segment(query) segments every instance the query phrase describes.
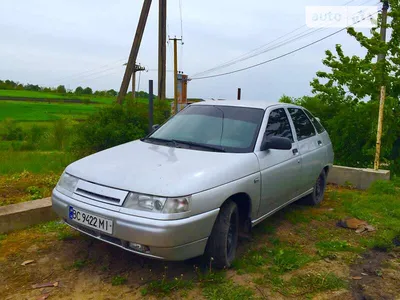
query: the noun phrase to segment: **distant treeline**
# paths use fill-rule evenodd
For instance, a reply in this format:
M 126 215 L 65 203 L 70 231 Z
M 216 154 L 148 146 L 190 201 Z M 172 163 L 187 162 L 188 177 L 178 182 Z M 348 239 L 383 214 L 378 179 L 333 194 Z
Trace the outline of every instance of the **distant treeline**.
M 89 87 L 82 88 L 84 87 L 79 86 L 74 90 L 67 90 L 64 85 L 60 85 L 56 87 L 45 87 L 28 83 L 29 84 L 24 84 L 10 80 L 0 80 L 0 90 L 20 90 L 51 93 L 66 95 L 84 96 L 88 96 L 92 95 L 95 96 L 116 97 L 119 93 L 113 89 L 107 90 L 98 90 L 94 91 Z M 136 92 L 136 97 L 143 98 L 148 98 L 149 94 L 143 91 L 138 91 L 140 92 Z M 131 96 L 133 92 L 130 92 L 126 95 Z

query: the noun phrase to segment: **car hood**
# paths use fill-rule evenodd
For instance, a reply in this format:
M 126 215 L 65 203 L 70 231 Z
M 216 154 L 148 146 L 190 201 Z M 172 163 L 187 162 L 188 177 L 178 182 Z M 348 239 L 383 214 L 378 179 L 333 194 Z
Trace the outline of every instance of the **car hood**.
M 222 153 L 170 147 L 146 143 L 138 140 L 99 152 L 84 158 L 73 163 L 66 168 L 66 172 L 81 179 L 95 183 L 119 189 L 141 193 L 169 197 L 183 196 L 192 194 L 225 184 L 259 171 L 258 159 L 254 153 Z

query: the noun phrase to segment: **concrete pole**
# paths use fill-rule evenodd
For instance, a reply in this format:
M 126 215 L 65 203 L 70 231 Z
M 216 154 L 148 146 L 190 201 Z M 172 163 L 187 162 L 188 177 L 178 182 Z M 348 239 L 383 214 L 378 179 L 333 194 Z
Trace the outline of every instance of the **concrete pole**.
M 153 122 L 153 80 L 149 80 L 149 134 L 152 130 Z
M 386 87 L 384 82 L 382 80 L 382 84 L 380 88 L 380 102 L 379 107 L 378 124 L 377 129 L 376 150 L 374 164 L 374 170 L 378 170 L 380 163 L 381 141 L 383 124 L 384 112 L 384 104 L 386 96 Z M 387 13 L 389 6 L 388 1 L 384 1 L 382 11 L 382 21 L 380 34 L 382 42 L 386 42 L 386 31 L 387 17 Z M 378 63 L 385 60 L 385 54 L 382 53 L 378 55 Z
M 166 96 L 166 46 L 167 32 L 166 28 L 167 10 L 167 0 L 159 0 L 159 31 L 158 36 L 159 34 L 158 49 L 158 100 L 165 100 Z
M 150 8 L 151 6 L 152 0 L 144 0 L 144 1 L 136 32 L 134 40 L 126 67 L 123 79 L 121 85 L 119 93 L 117 99 L 117 103 L 122 105 L 124 99 L 126 95 L 131 77 L 135 69 L 135 64 L 139 50 L 144 31 L 149 13 Z

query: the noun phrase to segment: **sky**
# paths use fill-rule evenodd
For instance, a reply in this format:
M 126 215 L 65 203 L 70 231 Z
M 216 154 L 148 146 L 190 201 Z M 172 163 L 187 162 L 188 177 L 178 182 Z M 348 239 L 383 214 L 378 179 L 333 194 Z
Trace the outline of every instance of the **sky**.
M 10 1 L 0 0 L 0 27 L 1 35 L 0 58 L 0 79 L 50 86 L 64 85 L 69 89 L 74 89 L 78 86 L 88 86 L 96 90 L 119 89 L 124 71 L 123 64 L 127 61 L 141 10 L 143 0 L 16 0 Z M 306 25 L 306 7 L 320 5 L 357 5 L 377 5 L 378 0 L 335 1 L 331 0 L 287 0 L 283 3 L 261 0 L 167 0 L 167 34 L 172 37 L 183 37 L 184 44 L 178 47 L 179 69 L 190 76 L 224 63 L 283 36 L 277 43 L 299 34 L 312 32 Z M 226 76 L 190 81 L 188 85 L 188 98 L 236 99 L 237 88 L 242 88 L 242 99 L 269 101 L 277 101 L 284 94 L 295 97 L 311 94 L 310 82 L 318 71 L 325 69 L 322 63 L 327 49 L 334 50 L 335 44 L 341 44 L 347 55 L 363 55 L 364 51 L 355 40 L 344 31 L 321 42 L 296 53 L 252 69 Z M 156 89 L 158 58 L 158 0 L 153 1 L 137 61 L 149 70 L 137 76 L 138 89 L 148 91 L 148 80 L 154 80 Z M 271 59 L 307 44 L 338 30 L 338 28 L 324 28 L 304 38 L 267 52 L 251 59 L 204 75 L 210 75 L 227 72 Z M 173 48 L 171 42 L 167 46 L 167 96 L 173 98 Z M 182 31 L 180 13 L 180 1 L 182 9 Z M 286 35 L 297 28 L 301 28 L 291 35 Z

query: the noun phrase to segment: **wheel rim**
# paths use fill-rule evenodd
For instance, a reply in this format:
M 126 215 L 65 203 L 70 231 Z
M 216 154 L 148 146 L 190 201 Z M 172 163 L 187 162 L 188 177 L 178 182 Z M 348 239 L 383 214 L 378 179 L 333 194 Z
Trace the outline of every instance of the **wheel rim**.
M 324 178 L 323 180 L 322 176 L 319 176 L 317 180 L 316 186 L 316 190 L 315 193 L 317 201 L 320 202 L 322 199 L 324 192 Z
M 235 240 L 237 227 L 236 222 L 236 215 L 235 213 L 231 215 L 230 221 L 230 225 L 228 230 L 227 239 L 227 251 L 228 257 L 232 255 L 231 254 L 233 250 L 235 247 Z

